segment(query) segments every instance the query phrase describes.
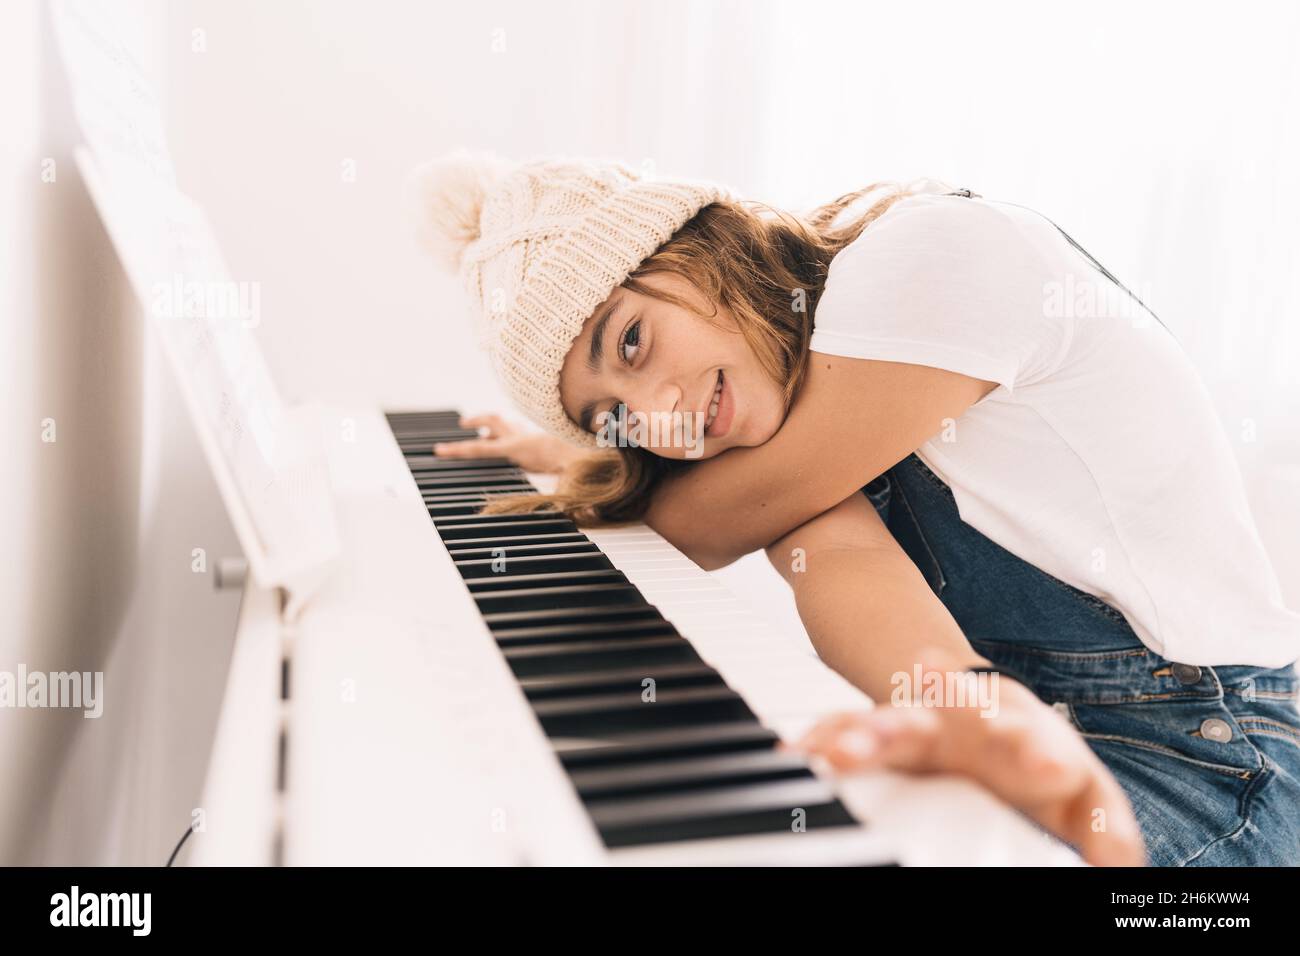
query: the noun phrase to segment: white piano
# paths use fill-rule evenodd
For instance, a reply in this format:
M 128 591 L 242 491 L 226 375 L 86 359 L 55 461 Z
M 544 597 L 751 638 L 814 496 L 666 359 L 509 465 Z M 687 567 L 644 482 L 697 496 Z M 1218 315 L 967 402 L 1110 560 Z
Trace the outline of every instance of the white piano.
M 445 864 L 1078 865 L 1076 855 L 978 788 L 954 777 L 919 778 L 884 772 L 828 780 L 773 745 L 777 737 L 794 737 L 823 714 L 871 703 L 810 653 L 806 643 L 767 627 L 720 584 L 645 526 L 580 531 L 556 516 L 482 518 L 473 514 L 485 495 L 543 483 L 501 461 L 450 462 L 425 454 L 433 441 L 458 437 L 452 412 L 393 415 L 337 410 L 326 419 L 355 423 L 354 433 L 327 448 L 341 548 L 332 570 L 292 619 L 283 618 L 284 593 L 249 580 L 204 796 L 204 830 L 192 834 L 190 865 Z

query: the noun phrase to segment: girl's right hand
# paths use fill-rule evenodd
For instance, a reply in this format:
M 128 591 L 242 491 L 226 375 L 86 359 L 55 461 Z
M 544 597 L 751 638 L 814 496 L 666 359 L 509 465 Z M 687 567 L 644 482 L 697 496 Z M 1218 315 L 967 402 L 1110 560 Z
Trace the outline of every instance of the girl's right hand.
M 481 438 L 434 444 L 433 449 L 437 457 L 470 459 L 479 458 L 507 458 L 525 471 L 540 473 L 559 473 L 572 461 L 584 454 L 583 450 L 547 433 L 526 429 L 510 422 L 495 414 L 486 414 L 460 418 L 460 428 L 486 429 L 486 433 Z
M 888 767 L 912 773 L 949 772 L 969 777 L 1079 851 L 1084 860 L 1095 865 L 1145 865 L 1145 843 L 1126 795 L 1106 766 L 1071 725 L 1017 680 L 997 675 L 996 711 L 991 717 L 974 706 L 931 707 L 878 705 L 871 710 L 840 713 L 824 718 L 797 743 L 785 746 L 821 757 L 840 773 Z M 939 648 L 924 654 L 923 670 L 939 672 L 939 679 L 965 670 Z

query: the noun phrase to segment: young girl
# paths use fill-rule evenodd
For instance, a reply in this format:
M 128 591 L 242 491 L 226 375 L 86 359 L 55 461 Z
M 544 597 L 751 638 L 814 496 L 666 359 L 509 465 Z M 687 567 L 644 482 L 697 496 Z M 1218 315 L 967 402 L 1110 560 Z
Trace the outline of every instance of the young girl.
M 559 508 L 583 525 L 643 520 L 707 570 L 762 548 L 789 584 L 820 656 L 883 706 L 918 674 L 958 677 L 969 668 L 997 669 L 997 715 L 958 706 L 885 707 L 823 720 L 800 744 L 843 770 L 880 766 L 966 773 L 1100 862 L 1172 865 L 1300 864 L 1300 719 L 1297 709 L 1300 616 L 1288 609 L 1253 522 L 1235 459 L 1204 386 L 1170 331 L 1063 232 L 1035 211 L 925 182 L 907 189 L 870 186 L 801 217 L 736 199 L 712 183 L 646 180 L 621 164 L 554 160 L 517 165 L 460 153 L 426 166 L 417 179 L 429 247 L 464 280 L 495 367 L 513 401 L 551 437 L 526 435 L 490 416 L 485 438 L 437 449 L 442 455 L 508 455 L 527 468 L 563 470 L 557 495 L 492 502 L 489 511 Z

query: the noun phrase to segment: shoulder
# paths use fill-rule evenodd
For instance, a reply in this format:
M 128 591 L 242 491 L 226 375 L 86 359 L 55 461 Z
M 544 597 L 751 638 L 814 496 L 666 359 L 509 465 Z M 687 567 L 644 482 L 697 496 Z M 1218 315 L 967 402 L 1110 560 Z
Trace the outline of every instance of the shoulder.
M 1028 255 L 1048 237 L 1024 209 L 998 205 L 979 199 L 928 193 L 901 198 L 831 260 L 829 277 L 876 268 L 884 275 L 897 275 L 900 267 L 913 272 L 938 271 L 966 261 L 987 266 L 1009 257 L 1014 263 L 1024 263 Z
M 1047 220 L 1022 207 L 970 198 L 926 193 L 900 199 L 832 259 L 818 310 L 829 316 L 845 309 L 856 314 L 869 301 L 877 310 L 899 307 L 905 314 L 950 303 L 1040 309 L 1045 283 L 1060 277 L 1059 233 Z
M 854 357 L 932 365 L 1012 388 L 1037 380 L 1058 366 L 1072 338 L 1071 320 L 1051 317 L 1044 299 L 1059 277 L 1059 252 L 1053 247 L 1055 227 L 1028 209 L 958 196 L 924 194 L 899 200 L 832 259 L 825 288 L 815 310 L 811 350 Z

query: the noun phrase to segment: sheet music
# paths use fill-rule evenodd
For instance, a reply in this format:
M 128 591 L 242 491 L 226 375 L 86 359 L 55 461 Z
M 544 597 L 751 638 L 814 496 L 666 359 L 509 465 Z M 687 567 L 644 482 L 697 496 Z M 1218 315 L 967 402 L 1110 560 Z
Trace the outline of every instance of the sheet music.
M 91 149 L 77 149 L 77 163 L 133 286 L 175 371 L 201 441 L 255 577 L 266 586 L 287 586 L 299 603 L 325 572 L 325 565 L 339 550 L 324 446 L 310 411 L 285 407 L 251 331 L 260 323 L 260 286 L 233 277 L 202 207 L 177 189 L 155 92 L 108 18 L 108 5 L 61 0 L 53 5 L 55 25 L 71 85 L 78 121 Z
M 110 3 L 98 3 L 85 0 L 57 0 L 52 5 L 53 24 L 72 90 L 74 111 L 86 141 L 106 177 L 114 178 L 122 170 L 133 170 L 174 188 L 176 179 L 162 123 L 159 98 L 140 64 L 120 35 L 114 18 L 123 16 L 121 9 Z

